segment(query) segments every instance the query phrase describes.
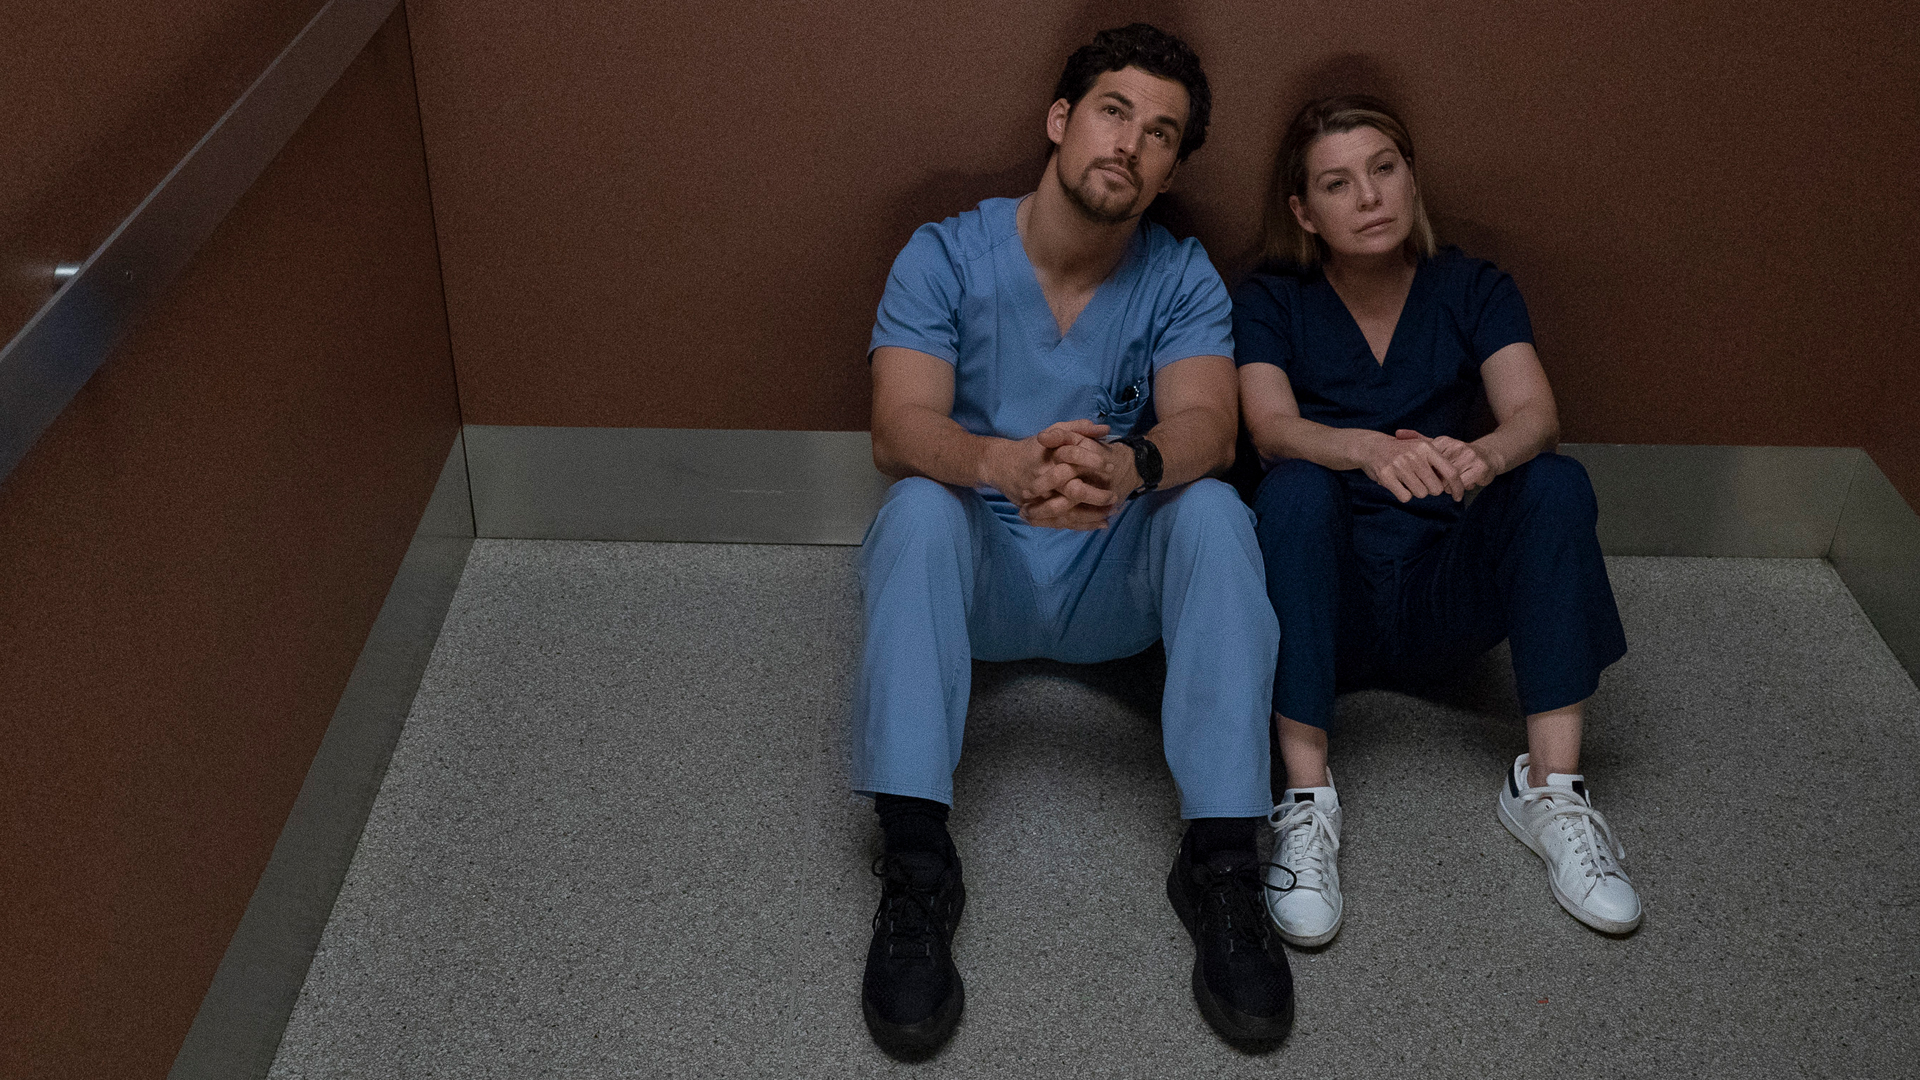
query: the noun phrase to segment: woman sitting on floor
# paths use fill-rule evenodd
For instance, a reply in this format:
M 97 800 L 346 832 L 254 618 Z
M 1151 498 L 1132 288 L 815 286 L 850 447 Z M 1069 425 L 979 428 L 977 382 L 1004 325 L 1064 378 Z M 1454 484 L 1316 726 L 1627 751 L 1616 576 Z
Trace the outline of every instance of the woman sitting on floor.
M 1336 866 L 1342 814 L 1326 759 L 1335 692 L 1365 685 L 1411 687 L 1438 681 L 1508 638 L 1530 748 L 1507 771 L 1496 805 L 1502 823 L 1546 862 L 1553 895 L 1572 916 L 1603 932 L 1624 933 L 1639 925 L 1642 904 L 1619 861 L 1625 854 L 1592 804 L 1578 766 L 1583 703 L 1626 646 L 1595 531 L 1596 499 L 1582 465 L 1551 452 L 1559 437 L 1556 402 L 1534 349 L 1526 308 L 1511 278 L 1489 263 L 1437 245 L 1414 178 L 1414 151 L 1402 122 L 1378 99 L 1350 95 L 1310 103 L 1296 116 L 1283 139 L 1266 213 L 1268 266 L 1235 292 L 1234 327 L 1245 421 L 1267 472 L 1255 501 L 1269 593 L 1282 629 L 1273 697 L 1275 731 L 1288 785 L 1270 820 L 1277 833 L 1267 898 L 1280 934 L 1297 946 L 1321 945 L 1337 934 L 1344 913 Z M 1469 427 L 1482 389 L 1498 426 L 1469 442 Z

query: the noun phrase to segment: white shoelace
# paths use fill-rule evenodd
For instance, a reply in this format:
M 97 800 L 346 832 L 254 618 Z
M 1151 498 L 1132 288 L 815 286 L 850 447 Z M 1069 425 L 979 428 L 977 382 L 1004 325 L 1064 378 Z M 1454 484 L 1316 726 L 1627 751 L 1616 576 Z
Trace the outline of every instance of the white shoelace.
M 1340 841 L 1332 830 L 1327 812 L 1313 801 L 1298 801 L 1284 804 L 1284 809 L 1277 808 L 1267 816 L 1269 823 L 1275 830 L 1280 843 L 1273 860 L 1295 875 L 1296 887 L 1322 891 L 1325 885 L 1327 860 L 1339 849 Z
M 1617 840 L 1603 815 L 1572 793 L 1553 788 L 1531 788 L 1523 791 L 1520 801 L 1523 809 L 1537 802 L 1549 802 L 1548 817 L 1572 841 L 1584 877 L 1626 876 L 1618 862 L 1626 857 L 1624 846 Z

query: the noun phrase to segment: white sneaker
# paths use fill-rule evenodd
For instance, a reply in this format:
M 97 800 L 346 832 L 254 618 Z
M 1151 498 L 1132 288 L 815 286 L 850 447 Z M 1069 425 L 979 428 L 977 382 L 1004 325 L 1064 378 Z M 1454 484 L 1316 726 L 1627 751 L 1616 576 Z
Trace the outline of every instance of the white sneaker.
M 1545 787 L 1529 787 L 1529 754 L 1517 757 L 1498 798 L 1498 814 L 1505 827 L 1547 864 L 1552 893 L 1564 909 L 1580 921 L 1600 931 L 1618 934 L 1633 930 L 1642 920 L 1642 903 L 1620 862 L 1626 855 L 1603 816 L 1590 806 L 1583 776 L 1570 774 L 1549 774 Z
M 1276 833 L 1272 859 L 1265 871 L 1267 910 L 1282 939 L 1296 946 L 1311 947 L 1326 944 L 1338 933 L 1345 911 L 1336 867 L 1342 811 L 1329 772 L 1327 787 L 1287 789 L 1267 820 Z

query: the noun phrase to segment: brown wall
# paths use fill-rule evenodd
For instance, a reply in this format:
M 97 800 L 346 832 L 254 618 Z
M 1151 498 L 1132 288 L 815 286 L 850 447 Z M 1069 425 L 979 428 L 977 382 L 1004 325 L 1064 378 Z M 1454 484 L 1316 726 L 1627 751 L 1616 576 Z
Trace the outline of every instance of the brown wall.
M 561 2 L 532 10 L 512 0 L 409 0 L 466 418 L 475 423 L 857 429 L 867 426 L 863 349 L 886 266 L 914 225 L 1033 185 L 1046 98 L 1064 56 L 1095 28 L 1145 16 L 1187 35 L 1207 61 L 1217 96 L 1212 140 L 1182 176 L 1172 220 L 1194 230 L 1229 274 L 1242 267 L 1281 124 L 1309 89 L 1359 87 L 1401 102 L 1422 150 L 1422 183 L 1446 236 L 1514 271 L 1529 300 L 1571 441 L 1866 445 L 1911 499 L 1920 502 L 1920 442 L 1902 434 L 1920 379 L 1908 347 L 1920 330 L 1920 209 L 1911 178 L 1920 172 L 1920 23 L 1899 0 L 1828 4 L 1588 0 L 1523 6 L 1488 0 L 1438 6 L 1407 0 L 1289 6 L 1255 0 L 1048 7 L 1009 0 L 930 5 L 712 3 L 698 7 Z
M 1144 15 L 1188 35 L 1209 61 L 1219 98 L 1212 144 L 1188 167 L 1167 219 L 1201 236 L 1229 274 L 1243 266 L 1271 148 L 1286 112 L 1309 89 L 1372 88 L 1402 101 L 1423 147 L 1422 180 L 1444 233 L 1515 271 L 1530 299 L 1572 440 L 1867 445 L 1909 497 L 1920 495 L 1920 445 L 1899 426 L 1920 379 L 1903 349 L 1918 329 L 1916 23 L 1890 1 L 1823 8 L 1690 3 L 1426 6 L 1406 1 L 1286 8 L 1250 1 L 1045 9 L 1006 0 L 906 11 L 836 0 L 808 4 L 606 5 L 414 0 L 415 43 L 467 420 L 485 423 L 858 429 L 866 424 L 864 340 L 887 262 L 916 223 L 1029 187 L 1040 163 L 1040 115 L 1061 58 L 1094 28 Z M 384 30 L 169 294 L 0 488 L 0 979 L 0 1076 L 163 1075 L 251 893 L 459 422 L 404 23 Z M 88 252 L 308 19 L 318 0 L 201 0 L 143 7 L 87 1 L 0 14 L 0 327 L 9 333 L 43 300 L 49 263 Z
M 0 912 L 0 1077 L 164 1077 L 267 859 L 445 458 L 458 422 L 404 19 L 397 12 L 182 276 L 0 488 Z
M 6 119 L 0 126 L 0 340 L 9 338 L 51 296 L 53 264 L 84 259 L 169 171 L 312 17 L 324 0 L 66 0 L 10 0 L 0 10 L 0 96 Z

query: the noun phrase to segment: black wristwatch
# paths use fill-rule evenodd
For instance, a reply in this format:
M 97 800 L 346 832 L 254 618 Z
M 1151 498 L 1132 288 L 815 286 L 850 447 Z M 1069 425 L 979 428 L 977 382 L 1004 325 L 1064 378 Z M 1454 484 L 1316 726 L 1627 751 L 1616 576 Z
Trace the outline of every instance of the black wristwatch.
M 1129 493 L 1128 498 L 1132 499 L 1157 488 L 1163 476 L 1163 461 L 1157 446 L 1142 435 L 1128 435 L 1115 441 L 1132 448 L 1136 471 L 1142 482 L 1140 487 Z

